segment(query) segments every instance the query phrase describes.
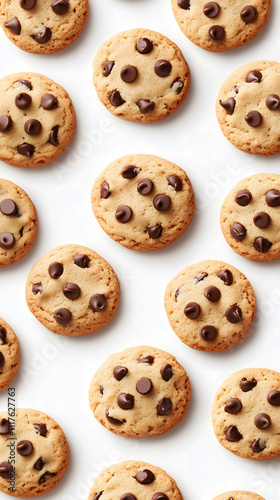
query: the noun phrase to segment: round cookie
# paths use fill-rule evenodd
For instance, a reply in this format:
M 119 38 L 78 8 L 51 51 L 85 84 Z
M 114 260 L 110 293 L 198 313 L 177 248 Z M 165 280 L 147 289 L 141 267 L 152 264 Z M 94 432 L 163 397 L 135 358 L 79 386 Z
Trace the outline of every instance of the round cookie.
M 62 429 L 51 417 L 40 411 L 29 409 L 18 409 L 15 417 L 10 410 L 9 418 L 7 412 L 0 412 L 0 454 L 1 458 L 0 469 L 0 491 L 14 497 L 35 497 L 49 492 L 60 482 L 68 466 L 70 453 L 66 438 Z
M 0 0 L 0 22 L 3 29 L 8 38 L 19 48 L 30 53 L 49 54 L 57 52 L 64 49 L 77 39 L 86 24 L 89 9 L 88 0 L 51 0 L 47 2 L 44 0 L 11 0 L 8 2 L 5 0 Z
M 120 287 L 118 279 L 113 269 L 102 257 L 92 250 L 83 246 L 70 244 L 58 247 L 44 255 L 33 267 L 27 279 L 26 286 L 26 298 L 29 309 L 40 322 L 51 331 L 58 334 L 70 336 L 80 336 L 94 332 L 106 326 L 113 318 L 117 311 L 120 295 Z
M 180 340 L 193 349 L 212 352 L 224 351 L 232 347 L 245 337 L 251 327 L 255 316 L 256 302 L 254 291 L 246 276 L 234 267 L 221 261 L 206 260 L 186 267 L 171 280 L 167 286 L 165 294 L 165 309 L 171 326 Z
M 184 100 L 188 93 L 190 84 L 190 71 L 182 53 L 176 44 L 160 33 L 144 29 L 134 29 L 117 34 L 102 45 L 98 51 L 93 63 L 93 80 L 99 99 L 111 113 L 125 120 L 151 123 L 165 118 L 175 111 Z
M 18 339 L 16 335 L 10 326 L 0 317 L 0 391 L 2 391 L 8 387 L 16 375 L 19 367 L 20 359 L 20 347 Z
M 247 178 L 240 181 L 229 194 L 224 201 L 221 209 L 220 218 L 221 228 L 224 236 L 227 242 L 235 252 L 248 259 L 253 261 L 264 262 L 272 261 L 280 257 L 280 231 L 279 227 L 280 207 L 280 175 L 260 173 Z
M 225 380 L 216 393 L 212 409 L 212 420 L 215 434 L 220 444 L 233 453 L 241 457 L 258 461 L 272 459 L 280 456 L 280 373 L 267 369 L 249 368 L 234 373 Z
M 105 500 L 117 499 L 130 500 L 142 499 L 140 500 L 183 500 L 181 493 L 175 481 L 165 471 L 160 468 L 144 462 L 132 461 L 127 461 L 111 466 L 102 472 L 95 481 L 89 493 L 88 500 L 100 499 Z
M 278 62 L 266 61 L 258 61 L 244 65 L 233 72 L 223 83 L 216 102 L 216 112 L 218 121 L 221 129 L 226 138 L 237 148 L 247 153 L 262 155 L 266 156 L 276 154 L 280 151 L 280 65 Z
M 231 492 L 227 492 L 217 496 L 212 500 L 265 500 L 264 498 L 259 495 L 258 494 L 246 491 L 233 491 Z
M 71 100 L 65 89 L 45 76 L 35 73 L 17 73 L 5 77 L 0 80 L 0 159 L 12 166 L 19 167 L 35 167 L 48 164 L 57 159 L 70 143 L 74 137 L 76 128 L 76 121 L 74 108 Z
M 127 248 L 140 251 L 158 250 L 165 247 L 173 242 L 185 231 L 192 219 L 195 209 L 195 198 L 191 183 L 184 170 L 172 163 L 156 156 L 140 154 L 125 156 L 111 163 L 101 174 L 94 183 L 91 200 L 94 213 L 103 230 L 113 239 Z
M 191 395 L 191 386 L 187 375 L 184 369 L 171 354 L 149 346 L 139 346 L 126 349 L 122 352 L 111 355 L 107 360 L 98 370 L 94 376 L 89 391 L 89 398 L 90 406 L 96 419 L 111 432 L 129 438 L 140 438 L 160 435 L 170 430 L 182 420 L 187 410 Z
M 206 50 L 213 52 L 220 52 L 234 49 L 248 42 L 258 35 L 265 25 L 269 16 L 271 0 L 250 0 L 249 4 L 246 0 L 217 0 L 217 2 L 208 2 L 205 0 L 171 0 L 173 12 L 176 20 L 183 33 L 188 37 L 191 42 Z
M 38 221 L 36 209 L 30 198 L 24 190 L 10 181 L 4 179 L 0 179 L 0 268 L 14 263 L 21 259 L 31 248 L 36 240 L 38 229 Z

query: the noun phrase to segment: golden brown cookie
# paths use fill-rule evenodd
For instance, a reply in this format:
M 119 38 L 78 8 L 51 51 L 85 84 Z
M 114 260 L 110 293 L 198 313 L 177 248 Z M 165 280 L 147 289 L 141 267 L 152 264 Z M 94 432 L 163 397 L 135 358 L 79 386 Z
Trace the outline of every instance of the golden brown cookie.
M 20 359 L 20 347 L 18 339 L 16 335 L 10 326 L 0 317 L 0 391 L 2 391 L 8 387 L 16 375 L 19 367 Z
M 232 492 L 227 492 L 219 495 L 212 500 L 265 500 L 264 498 L 259 495 L 258 494 L 246 491 L 230 491 Z

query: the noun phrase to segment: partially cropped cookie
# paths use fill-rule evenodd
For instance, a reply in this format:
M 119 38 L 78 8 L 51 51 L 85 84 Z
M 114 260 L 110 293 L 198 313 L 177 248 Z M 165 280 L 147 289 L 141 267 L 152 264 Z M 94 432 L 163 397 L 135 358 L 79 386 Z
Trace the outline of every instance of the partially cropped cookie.
M 127 461 L 111 466 L 102 472 L 95 481 L 89 493 L 88 500 L 110 500 L 113 498 L 117 500 L 135 500 L 139 499 L 144 500 L 183 500 L 181 493 L 175 481 L 165 471 L 160 468 L 144 462 L 132 461 Z
M 195 44 L 204 49 L 213 52 L 220 52 L 230 50 L 238 47 L 250 41 L 258 35 L 265 25 L 269 16 L 271 0 L 250 0 L 250 4 L 245 0 L 217 0 L 217 2 L 208 2 L 205 0 L 171 0 L 173 11 L 175 18 L 184 34 Z
M 215 434 L 220 443 L 227 449 L 238 456 L 254 460 L 266 460 L 275 458 L 280 456 L 280 373 L 267 369 L 249 368 L 234 373 L 225 380 L 216 393 L 212 409 L 212 419 Z
M 35 497 L 49 492 L 59 483 L 67 469 L 69 461 L 69 447 L 66 438 L 62 429 L 51 417 L 40 411 L 29 409 L 17 409 L 15 417 L 10 411 L 10 416 L 5 412 L 0 412 L 0 491 L 14 497 Z
M 5 0 L 0 0 L 0 20 L 2 28 L 9 39 L 19 48 L 28 52 L 42 54 L 49 54 L 57 52 L 67 47 L 78 38 L 86 23 L 89 9 L 88 0 L 11 0 L 8 2 Z
M 223 83 L 216 102 L 216 108 L 217 118 L 222 131 L 226 138 L 237 148 L 248 153 L 268 156 L 280 152 L 280 63 L 271 61 L 257 61 L 245 65 L 234 71 Z
M 45 76 L 35 73 L 17 73 L 5 77 L 0 80 L 0 160 L 17 167 L 35 167 L 48 164 L 58 158 L 74 138 L 76 127 L 75 111 L 71 100 L 65 89 Z
M 182 420 L 187 410 L 191 395 L 191 386 L 187 375 L 184 369 L 171 354 L 149 346 L 139 346 L 130 348 L 110 356 L 107 360 L 98 370 L 94 376 L 90 387 L 89 396 L 90 406 L 96 419 L 111 432 L 129 438 L 139 438 L 160 435 L 170 430 Z
M 207 260 L 186 267 L 171 280 L 166 289 L 165 296 L 165 309 L 171 326 L 176 334 L 185 344 L 194 349 L 213 352 L 224 351 L 232 347 L 246 336 L 254 320 L 256 305 L 255 295 L 252 287 L 246 276 L 233 266 L 219 261 Z
M 20 361 L 20 347 L 18 339 L 16 335 L 10 326 L 0 317 L 0 391 L 2 391 L 8 387 L 14 378 L 18 370 Z M 0 433 L 1 435 L 1 428 Z
M 26 285 L 26 298 L 29 309 L 42 324 L 51 331 L 58 334 L 70 336 L 80 336 L 94 332 L 106 326 L 113 318 L 117 311 L 120 295 L 120 286 L 117 276 L 112 268 L 102 257 L 92 250 L 86 247 L 78 245 L 63 245 L 47 253 L 35 264 L 28 277 Z
M 24 190 L 10 181 L 4 179 L 0 179 L 0 267 L 7 266 L 16 262 L 22 258 L 31 248 L 35 242 L 38 230 L 38 221 L 36 209 L 32 201 Z
M 190 71 L 182 53 L 176 44 L 160 33 L 144 29 L 134 29 L 117 34 L 102 45 L 98 51 L 93 63 L 93 80 L 99 99 L 110 112 L 120 118 L 131 121 L 154 122 L 166 118 L 178 108 L 188 94 L 190 83 Z
M 92 191 L 92 209 L 103 230 L 113 239 L 122 245 L 130 249 L 141 251 L 157 250 L 167 246 L 177 239 L 187 228 L 193 218 L 195 207 L 195 198 L 191 183 L 185 171 L 171 162 L 155 156 L 138 154 L 125 156 L 111 163 L 100 175 L 95 182 Z
M 272 261 L 280 257 L 280 230 L 279 226 L 280 210 L 280 175 L 260 173 L 244 179 L 237 184 L 224 201 L 221 210 L 220 219 L 222 232 L 227 242 L 235 252 L 248 259 L 254 261 L 265 262 Z
M 258 494 L 246 491 L 232 491 L 230 492 L 224 493 L 214 498 L 213 500 L 264 500 L 264 498 L 259 495 Z

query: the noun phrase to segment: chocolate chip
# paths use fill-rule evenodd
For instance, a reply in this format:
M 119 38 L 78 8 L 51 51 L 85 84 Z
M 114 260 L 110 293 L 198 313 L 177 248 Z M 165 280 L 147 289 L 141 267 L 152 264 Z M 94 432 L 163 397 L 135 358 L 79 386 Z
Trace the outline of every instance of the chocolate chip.
M 264 430 L 270 427 L 271 423 L 271 419 L 270 416 L 264 413 L 260 413 L 255 417 L 254 422 L 257 428 L 263 430 Z
M 118 426 L 122 425 L 125 421 L 126 420 L 119 420 L 114 418 L 109 415 L 109 411 L 106 411 L 106 417 L 109 422 L 113 425 Z
M 232 98 L 229 98 L 225 101 L 219 100 L 219 104 L 226 110 L 227 114 L 232 115 L 234 111 L 236 103 L 235 99 L 231 97 Z
M 177 0 L 178 6 L 181 8 L 185 10 L 189 10 L 190 8 L 190 0 Z M 153 500 L 155 500 L 154 498 Z
M 4 23 L 4 26 L 8 29 L 14 34 L 16 35 L 20 35 L 21 31 L 21 24 L 18 18 L 16 16 L 9 21 Z
M 165 494 L 161 492 L 158 492 L 153 495 L 152 500 L 169 500 L 169 497 Z
M 23 110 L 25 110 L 29 108 L 31 104 L 32 101 L 31 96 L 26 93 L 20 93 L 16 96 L 15 101 L 15 103 L 18 109 Z
M 58 101 L 56 97 L 54 95 L 50 94 L 47 94 L 43 96 L 41 100 L 41 105 L 44 109 L 49 110 L 50 110 L 54 109 L 58 107 Z
M 116 90 L 115 90 L 110 94 L 109 99 L 111 104 L 116 107 L 120 106 L 126 102 L 126 101 L 122 99 L 120 92 Z
M 43 290 L 43 286 L 42 283 L 37 283 L 32 285 L 32 293 L 35 295 L 39 294 L 38 293 L 42 294 Z
M 60 15 L 64 15 L 69 9 L 69 1 L 67 0 L 53 0 L 51 6 L 55 14 Z
M 159 224 L 157 224 L 157 225 L 149 227 L 148 230 L 148 234 L 150 238 L 154 239 L 158 239 L 162 234 L 162 226 Z
M 7 462 L 1 462 L 0 465 L 0 477 L 4 478 L 5 479 L 9 479 L 10 477 L 12 467 L 13 469 L 12 465 Z
M 54 317 L 56 321 L 59 325 L 64 326 L 68 324 L 71 320 L 72 316 L 71 312 L 67 309 L 65 308 L 60 308 L 55 311 Z
M 229 322 L 233 324 L 235 324 L 241 321 L 242 317 L 242 311 L 240 307 L 236 305 L 233 305 L 229 307 L 226 312 L 226 317 Z
M 233 90 L 237 96 L 238 92 L 239 94 L 239 87 L 235 85 L 233 88 Z
M 252 110 L 245 116 L 245 120 L 249 126 L 254 127 L 255 127 L 259 126 L 262 120 L 262 116 L 261 115 L 258 111 Z
M 110 187 L 108 183 L 108 182 L 104 181 L 101 187 L 101 198 L 106 199 L 111 195 Z
M 13 200 L 9 199 L 4 199 L 0 204 L 0 209 L 3 214 L 7 216 L 12 216 L 16 214 L 17 212 L 17 206 L 15 202 Z
M 49 275 L 54 279 L 58 279 L 63 273 L 64 269 L 62 264 L 57 262 L 55 262 L 51 264 L 48 269 Z
M 126 205 L 122 205 L 118 207 L 116 211 L 115 216 L 118 221 L 122 223 L 126 223 L 131 219 L 132 215 L 132 210 Z
M 271 189 L 273 190 L 269 190 L 266 194 L 266 200 L 267 204 L 271 207 L 276 207 L 280 206 L 280 191 L 275 189 Z
M 187 304 L 184 309 L 184 314 L 190 319 L 196 319 L 199 315 L 201 311 L 200 305 L 194 302 L 191 302 Z
M 226 433 L 226 437 L 228 441 L 232 442 L 236 442 L 240 441 L 243 437 L 239 431 L 238 430 L 236 426 L 231 426 L 227 429 Z
M 141 113 L 145 114 L 153 110 L 155 106 L 155 103 L 149 100 L 141 99 L 136 102 L 137 106 L 138 106 Z
M 184 85 L 184 82 L 178 78 L 178 79 L 175 80 L 171 86 L 171 91 L 177 94 L 180 94 L 183 89 Z
M 105 62 L 104 62 L 103 66 L 103 70 L 102 72 L 104 77 L 108 77 L 110 74 L 113 68 L 115 63 L 112 61 L 107 61 Z
M 135 81 L 137 77 L 138 73 L 138 71 L 136 67 L 131 65 L 125 65 L 121 70 L 121 71 L 120 75 L 122 80 L 126 83 L 131 83 Z
M 242 391 L 245 392 L 245 393 L 250 391 L 257 385 L 257 381 L 254 378 L 250 381 L 246 379 L 248 378 L 242 378 L 242 380 L 240 382 L 240 386 Z
M 104 310 L 106 308 L 107 304 L 107 300 L 104 294 L 96 294 L 91 297 L 90 302 L 89 304 L 92 310 L 96 312 L 100 312 Z
M 13 248 L 16 242 L 16 241 L 13 234 L 8 232 L 6 232 L 0 234 L 0 247 L 5 250 L 7 250 Z
M 133 165 L 128 165 L 124 167 L 123 168 L 121 174 L 123 178 L 131 180 L 129 179 L 131 179 L 135 178 L 138 174 L 140 170 L 140 169 Z
M 4 365 L 5 361 L 4 354 L 3 356 L 2 352 L 0 352 L 0 368 L 1 370 Z
M 280 106 L 280 98 L 279 96 L 275 94 L 272 94 L 268 96 L 266 100 L 266 104 L 267 108 L 273 111 L 277 110 Z
M 38 423 L 37 424 L 33 424 L 34 427 L 39 434 L 40 435 L 43 437 L 46 437 L 47 431 L 47 429 L 46 424 Z
M 141 394 L 144 395 L 148 394 L 152 391 L 153 387 L 152 381 L 150 379 L 146 378 L 142 378 L 137 382 L 136 387 L 137 391 Z
M 242 241 L 246 236 L 247 231 L 245 227 L 241 224 L 239 223 L 235 223 L 231 226 L 230 231 L 230 233 L 233 238 L 239 241 Z
M 271 248 L 272 244 L 270 241 L 265 238 L 261 237 L 257 237 L 254 242 L 254 247 L 257 251 L 261 253 L 265 253 Z
M 74 258 L 74 264 L 81 268 L 88 268 L 90 260 L 88 256 L 84 254 L 77 254 Z
M 218 333 L 217 329 L 213 326 L 209 325 L 206 325 L 200 329 L 200 334 L 203 340 L 207 341 L 212 341 L 217 337 Z
M 13 123 L 11 117 L 7 115 L 3 115 L 1 116 L 0 117 L 0 132 L 4 133 L 8 132 L 11 128 Z
M 280 391 L 278 390 L 271 390 L 268 395 L 267 398 L 269 404 L 273 406 L 280 406 Z
M 151 366 L 154 362 L 154 357 L 149 355 L 147 356 L 143 356 L 138 359 L 138 363 L 150 364 Z
M 46 482 L 47 477 L 52 477 L 56 476 L 56 473 L 52 473 L 48 471 L 46 471 L 39 479 L 38 484 L 39 482 L 39 486 L 40 485 Z
M 47 43 L 50 39 L 52 34 L 50 29 L 46 27 L 43 27 L 43 29 L 41 33 L 31 35 L 32 38 L 39 44 L 43 44 Z
M 218 25 L 213 25 L 215 26 L 210 27 L 208 31 L 208 32 L 210 39 L 216 42 L 218 42 L 223 40 L 225 36 L 225 31 L 223 27 Z
M 170 364 L 166 364 L 161 368 L 160 372 L 163 380 L 167 382 L 172 378 L 173 374 L 172 366 Z
M 222 269 L 217 275 L 223 282 L 226 286 L 230 286 L 233 282 L 233 276 L 231 271 L 227 269 Z
M 35 5 L 36 4 L 36 0 L 20 0 L 20 7 L 26 10 L 28 10 L 32 9 Z
M 0 326 L 0 339 L 2 343 L 2 345 L 6 345 L 7 343 L 6 337 L 7 333 L 5 328 L 2 326 Z
M 30 441 L 26 440 L 21 440 L 23 441 L 19 441 L 16 448 L 18 453 L 22 456 L 28 456 L 32 453 L 33 449 L 33 445 Z
M 182 182 L 181 178 L 176 175 L 172 175 L 167 178 L 168 184 L 172 186 L 176 192 L 181 191 L 182 189 Z
M 138 483 L 139 483 L 143 485 L 151 484 L 155 479 L 155 474 L 154 476 L 153 472 L 148 469 L 144 469 L 143 471 L 138 471 L 135 477 Z
M 208 286 L 204 291 L 204 295 L 208 300 L 212 302 L 216 302 L 220 299 L 221 295 L 221 293 L 219 289 L 217 287 L 213 286 Z
M 31 119 L 27 121 L 24 126 L 24 129 L 27 134 L 31 136 L 35 136 L 40 134 L 42 127 L 40 122 L 36 119 Z
M 93 500 L 99 500 L 99 499 L 103 493 L 103 491 L 96 493 L 93 498 Z
M 71 300 L 73 300 L 77 299 L 80 295 L 81 291 L 80 292 L 80 288 L 77 284 L 73 283 L 68 283 L 64 286 L 63 290 L 64 296 Z
M 104 393 L 104 387 L 102 386 L 100 386 L 99 389 L 100 394 L 103 395 Z
M 235 197 L 235 200 L 238 205 L 244 207 L 248 205 L 251 201 L 252 199 L 252 195 L 250 191 L 246 189 L 238 192 Z
M 42 458 L 41 456 L 40 459 L 39 457 L 35 463 L 34 462 L 33 468 L 36 470 L 41 471 L 43 468 L 45 464 L 45 463 Z
M 121 496 L 120 500 L 137 500 L 135 496 L 133 494 L 129 493 L 125 493 L 125 494 Z
M 240 400 L 237 398 L 230 398 L 226 403 L 224 409 L 224 411 L 230 414 L 236 414 L 240 412 L 242 408 L 242 404 Z
M 153 43 L 147 38 L 139 38 L 136 45 L 136 50 L 141 54 L 146 54 L 150 53 L 153 49 Z
M 133 395 L 122 393 L 118 398 L 118 405 L 121 409 L 125 410 L 129 410 L 133 408 L 134 406 L 134 399 Z
M 266 448 L 266 444 L 264 443 L 261 444 L 260 441 L 260 439 L 257 439 L 252 443 L 251 448 L 254 453 L 258 453 L 262 451 Z
M 255 214 L 253 218 L 253 221 L 255 225 L 259 228 L 266 228 L 270 225 L 271 221 L 271 219 L 269 215 L 267 213 L 263 212 L 258 212 L 260 213 Z
M 169 196 L 161 194 L 159 195 L 157 195 L 153 200 L 153 204 L 156 210 L 163 212 L 168 210 L 171 204 L 171 200 Z
M 31 82 L 23 79 L 21 79 L 17 81 L 14 83 L 21 85 L 25 87 L 27 91 L 28 90 L 30 91 L 32 90 L 32 86 Z
M 126 367 L 122 366 L 116 366 L 113 371 L 114 378 L 118 381 L 120 381 L 125 377 L 128 372 L 128 369 Z
M 157 61 L 154 66 L 154 70 L 158 77 L 167 77 L 171 73 L 172 67 L 171 63 L 168 61 L 163 59 Z
M 220 9 L 219 5 L 215 2 L 209 2 L 205 4 L 203 11 L 206 17 L 207 16 L 209 18 L 213 18 L 217 17 L 220 11 Z
M 48 142 L 53 145 L 56 146 L 59 144 L 58 138 L 58 134 L 59 126 L 54 126 L 56 127 L 53 127 L 49 135 L 49 139 Z
M 257 70 L 252 70 L 254 71 L 249 72 L 246 78 L 246 82 L 249 83 L 258 83 L 260 82 L 262 78 L 262 74 L 261 72 Z
M 170 398 L 164 398 L 158 403 L 157 408 L 157 414 L 160 416 L 166 416 L 171 414 L 173 407 L 173 406 L 172 402 Z
M 245 6 L 242 10 L 240 16 L 242 20 L 243 20 L 245 24 L 249 24 L 253 22 L 257 17 L 257 11 L 255 8 L 255 7 L 248 5 L 250 6 Z
M 150 194 L 154 187 L 154 186 L 153 182 L 149 179 L 148 178 L 144 178 L 140 180 L 137 185 L 137 189 L 139 193 L 140 194 L 145 196 L 146 195 Z
M 7 419 L 3 418 L 0 421 L 0 435 L 5 435 L 9 434 L 9 421 Z
M 29 158 L 30 158 L 33 156 L 35 149 L 36 148 L 32 145 L 27 143 L 20 144 L 22 145 L 17 146 L 17 149 L 18 153 Z
M 197 276 L 194 278 L 196 282 L 196 284 L 197 284 L 205 279 L 208 275 L 208 273 L 204 272 L 201 273 Z

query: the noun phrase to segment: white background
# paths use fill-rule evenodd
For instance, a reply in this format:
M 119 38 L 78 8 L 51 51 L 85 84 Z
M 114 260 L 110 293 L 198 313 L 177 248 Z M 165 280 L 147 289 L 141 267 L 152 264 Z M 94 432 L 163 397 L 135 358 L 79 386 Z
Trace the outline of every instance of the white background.
M 222 381 L 235 370 L 251 366 L 272 368 L 280 371 L 279 284 L 279 263 L 253 263 L 235 254 L 224 241 L 219 226 L 219 209 L 226 194 L 241 178 L 260 172 L 279 172 L 279 155 L 268 158 L 250 156 L 235 149 L 223 136 L 216 121 L 214 103 L 220 85 L 227 75 L 242 64 L 261 59 L 280 60 L 280 1 L 273 0 L 270 18 L 262 33 L 253 41 L 240 49 L 220 54 L 209 53 L 193 45 L 181 32 L 173 16 L 169 0 L 91 0 L 91 11 L 86 28 L 76 43 L 63 52 L 49 56 L 28 54 L 19 50 L 0 32 L 0 76 L 19 71 L 38 71 L 53 79 L 65 87 L 72 97 L 77 113 L 78 126 L 76 138 L 66 152 L 53 165 L 32 169 L 17 169 L 0 162 L 0 175 L 17 183 L 27 191 L 37 207 L 40 226 L 37 242 L 27 256 L 15 265 L 0 270 L 0 314 L 15 330 L 21 343 L 22 359 L 19 372 L 15 380 L 18 406 L 36 408 L 53 416 L 63 427 L 71 447 L 71 462 L 65 477 L 57 488 L 45 496 L 45 500 L 86 500 L 93 478 L 105 467 L 114 462 L 130 459 L 144 460 L 164 468 L 175 478 L 186 500 L 209 500 L 226 490 L 247 489 L 263 495 L 266 500 L 280 500 L 280 460 L 258 463 L 236 457 L 219 445 L 212 431 L 210 411 L 215 391 Z M 90 192 L 95 178 L 112 160 L 129 153 L 151 153 L 167 158 L 184 168 L 190 177 L 197 197 L 198 210 L 187 232 L 167 249 L 149 254 L 133 252 L 122 247 L 110 239 L 100 228 L 91 211 Z M 173 430 L 162 437 L 139 440 L 129 440 L 113 435 L 99 425 L 92 415 L 88 403 L 87 392 L 93 373 L 109 354 L 137 344 L 149 344 L 172 352 L 187 370 L 192 383 L 193 395 L 186 418 Z M 125 122 L 111 116 L 97 99 L 92 83 L 92 60 L 100 44 L 116 32 L 137 27 L 158 30 L 176 42 L 182 50 L 192 72 L 191 90 L 184 104 L 169 118 L 154 125 Z M 115 320 L 99 333 L 79 338 L 59 337 L 45 329 L 29 312 L 24 297 L 25 280 L 32 266 L 45 253 L 56 246 L 67 243 L 79 243 L 93 248 L 111 263 L 120 278 L 122 289 L 120 306 Z M 258 307 L 256 323 L 245 340 L 228 352 L 217 354 L 195 352 L 181 343 L 170 327 L 164 311 L 163 297 L 166 284 L 182 268 L 196 261 L 209 258 L 219 259 L 234 265 L 246 274 L 254 286 Z M 6 391 L 0 395 L 0 408 L 6 410 L 7 396 Z

